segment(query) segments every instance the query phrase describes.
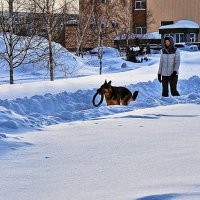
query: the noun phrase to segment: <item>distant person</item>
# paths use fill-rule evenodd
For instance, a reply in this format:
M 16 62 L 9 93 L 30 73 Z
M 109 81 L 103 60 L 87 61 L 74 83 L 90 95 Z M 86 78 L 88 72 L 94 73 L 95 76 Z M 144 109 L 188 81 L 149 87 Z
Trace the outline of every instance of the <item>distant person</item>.
M 147 57 L 151 56 L 151 52 L 150 45 L 148 42 L 146 45 L 146 55 Z
M 167 97 L 169 96 L 168 91 L 168 85 L 170 85 L 170 88 L 172 96 L 180 96 L 179 92 L 177 90 L 178 74 L 180 63 L 180 53 L 178 49 L 174 47 L 174 41 L 172 37 L 170 36 L 164 38 L 164 43 L 165 47 L 163 48 L 161 52 L 160 63 L 158 73 L 158 79 L 161 84 L 162 82 L 162 95 L 163 97 Z

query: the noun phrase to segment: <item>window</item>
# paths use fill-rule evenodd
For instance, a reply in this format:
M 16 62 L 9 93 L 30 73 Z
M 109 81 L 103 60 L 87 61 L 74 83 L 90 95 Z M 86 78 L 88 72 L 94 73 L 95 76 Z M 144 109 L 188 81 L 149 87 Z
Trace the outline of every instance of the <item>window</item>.
M 190 33 L 190 42 L 195 42 L 196 40 L 196 34 L 194 33 Z
M 13 30 L 15 34 L 18 34 L 19 32 L 19 26 L 14 26 Z
M 184 34 L 182 33 L 177 33 L 175 36 L 175 42 L 178 43 L 184 42 Z
M 173 21 L 161 21 L 161 26 L 173 24 Z
M 106 4 L 107 2 L 107 0 L 102 0 L 102 3 Z
M 146 0 L 135 0 L 135 10 L 142 10 L 146 9 Z
M 136 27 L 135 28 L 135 34 L 146 34 L 146 27 L 144 26 L 140 26 L 142 27 L 138 26 Z
M 112 28 L 116 28 L 117 26 L 117 22 L 116 21 L 112 21 Z

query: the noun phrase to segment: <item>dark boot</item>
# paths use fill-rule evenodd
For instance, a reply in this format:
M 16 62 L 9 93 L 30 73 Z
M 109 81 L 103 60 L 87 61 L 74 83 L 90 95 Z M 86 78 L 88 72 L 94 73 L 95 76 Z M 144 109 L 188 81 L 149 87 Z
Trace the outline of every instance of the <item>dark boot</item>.
M 177 89 L 178 75 L 174 76 L 176 77 L 170 78 L 170 88 L 172 96 L 180 96 L 179 91 L 178 93 Z
M 169 76 L 162 76 L 162 95 L 163 97 L 167 97 L 169 96 L 168 92 L 169 94 L 168 90 L 169 78 Z

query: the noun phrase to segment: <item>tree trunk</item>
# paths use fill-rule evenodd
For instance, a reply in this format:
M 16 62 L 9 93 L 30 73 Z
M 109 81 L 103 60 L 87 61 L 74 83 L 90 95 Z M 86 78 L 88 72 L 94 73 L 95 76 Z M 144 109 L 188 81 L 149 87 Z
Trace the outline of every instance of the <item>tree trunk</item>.
M 14 81 L 13 68 L 11 64 L 10 69 L 10 84 L 14 84 Z
M 49 37 L 49 59 L 50 73 L 50 80 L 53 81 L 54 81 L 54 70 L 53 57 L 52 46 L 52 42 L 50 38 L 52 37 Z
M 9 36 L 9 43 L 8 48 L 9 48 L 8 52 L 9 50 L 8 54 L 9 60 L 10 76 L 10 84 L 14 84 L 14 77 L 13 73 L 14 75 L 13 59 L 13 0 L 9 0 L 9 34 L 8 32 Z
M 50 81 L 54 81 L 54 68 L 53 57 L 52 42 L 52 32 L 51 21 L 51 17 L 50 8 L 49 1 L 47 0 L 46 4 L 47 12 L 47 31 L 48 37 L 49 53 L 49 59 L 50 75 Z
M 10 84 L 14 84 L 14 74 L 13 59 L 13 49 L 12 51 L 13 47 L 13 34 L 11 30 L 9 33 L 9 41 L 8 50 L 9 64 L 10 78 Z
M 103 43 L 102 38 L 102 34 L 100 31 L 99 38 L 99 51 L 98 49 L 99 53 L 99 57 L 100 69 L 100 76 L 102 73 L 102 58 L 103 54 L 102 47 L 103 49 L 102 45 L 102 41 Z

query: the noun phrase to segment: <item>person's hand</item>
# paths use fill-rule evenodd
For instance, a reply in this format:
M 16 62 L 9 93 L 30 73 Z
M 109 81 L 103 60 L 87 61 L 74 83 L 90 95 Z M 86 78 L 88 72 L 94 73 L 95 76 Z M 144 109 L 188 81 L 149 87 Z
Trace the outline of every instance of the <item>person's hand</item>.
M 162 81 L 161 78 L 161 74 L 158 74 L 158 80 L 161 84 Z
M 177 71 L 173 71 L 173 72 L 170 76 L 170 78 L 175 78 L 177 74 Z

